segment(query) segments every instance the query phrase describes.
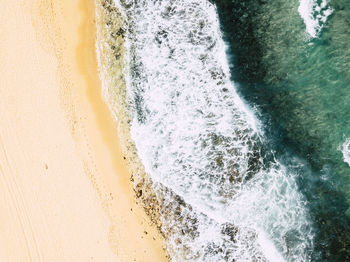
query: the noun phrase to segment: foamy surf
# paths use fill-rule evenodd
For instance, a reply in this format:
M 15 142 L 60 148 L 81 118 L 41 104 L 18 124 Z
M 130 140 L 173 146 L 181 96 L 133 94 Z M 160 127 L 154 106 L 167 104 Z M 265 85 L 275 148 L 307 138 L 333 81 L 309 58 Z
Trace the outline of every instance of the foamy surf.
M 309 261 L 313 245 L 313 231 L 303 195 L 299 193 L 294 174 L 274 158 L 273 153 L 267 148 L 263 133 L 253 111 L 239 97 L 230 78 L 224 42 L 221 35 L 216 8 L 207 0 L 145 1 L 122 3 L 129 21 L 128 46 L 130 74 L 127 78 L 129 95 L 133 101 L 133 117 L 131 133 L 143 164 L 155 183 L 154 188 L 161 206 L 162 229 L 168 240 L 168 249 L 174 261 Z
M 341 149 L 343 155 L 343 159 L 345 163 L 347 163 L 350 167 L 350 138 L 347 138 L 343 144 L 342 145 L 340 149 Z
M 329 16 L 332 14 L 333 10 L 329 6 L 329 0 L 324 0 L 320 1 L 314 0 L 300 0 L 300 4 L 298 10 L 300 15 L 304 21 L 306 27 L 306 31 L 311 38 L 317 38 L 320 33 L 324 27 Z

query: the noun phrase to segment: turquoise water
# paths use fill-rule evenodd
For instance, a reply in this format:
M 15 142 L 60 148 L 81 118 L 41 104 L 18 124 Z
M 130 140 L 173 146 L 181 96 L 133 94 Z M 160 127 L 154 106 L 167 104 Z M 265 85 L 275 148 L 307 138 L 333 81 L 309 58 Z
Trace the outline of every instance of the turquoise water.
M 307 198 L 317 230 L 314 248 L 320 252 L 320 257 L 314 257 L 313 261 L 350 261 L 350 212 L 349 208 L 350 198 L 350 167 L 344 162 L 341 146 L 350 135 L 350 6 L 348 1 L 331 0 L 329 6 L 333 11 L 317 38 L 310 38 L 305 32 L 305 25 L 298 12 L 299 2 L 294 0 L 288 1 L 250 1 L 216 0 L 222 28 L 225 33 L 225 39 L 230 47 L 228 52 L 230 56 L 232 79 L 238 84 L 240 93 L 251 105 L 255 105 L 259 110 L 272 146 L 277 149 L 278 155 L 288 165 L 292 165 L 288 159 L 292 156 L 298 156 L 305 165 L 299 169 L 299 188 Z

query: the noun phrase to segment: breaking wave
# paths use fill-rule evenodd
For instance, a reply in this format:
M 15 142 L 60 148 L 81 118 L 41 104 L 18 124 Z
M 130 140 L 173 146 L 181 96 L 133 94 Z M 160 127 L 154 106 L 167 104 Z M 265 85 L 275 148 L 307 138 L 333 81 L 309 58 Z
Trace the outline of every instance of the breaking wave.
M 146 171 L 152 178 L 157 196 L 161 206 L 162 229 L 168 240 L 168 249 L 174 261 L 309 261 L 313 247 L 314 232 L 303 195 L 299 192 L 295 174 L 277 160 L 269 147 L 256 114 L 238 95 L 230 77 L 224 42 L 222 38 L 215 6 L 206 0 L 159 0 L 121 1 L 128 18 L 128 46 L 130 73 L 128 80 L 128 92 L 133 102 L 133 117 L 131 133 Z
M 350 167 L 350 138 L 348 138 L 343 144 L 341 148 L 341 149 L 343 156 L 344 162 L 346 162 Z
M 328 18 L 332 14 L 333 10 L 328 5 L 329 0 L 324 0 L 320 1 L 314 0 L 300 0 L 300 4 L 298 10 L 300 15 L 304 21 L 306 27 L 306 31 L 311 38 L 317 38 L 320 33 L 324 27 Z

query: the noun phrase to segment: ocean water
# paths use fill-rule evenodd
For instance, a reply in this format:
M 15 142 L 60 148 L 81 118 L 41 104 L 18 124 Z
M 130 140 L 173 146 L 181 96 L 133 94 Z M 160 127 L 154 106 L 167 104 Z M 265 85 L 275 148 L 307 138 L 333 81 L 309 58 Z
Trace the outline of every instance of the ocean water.
M 348 261 L 350 248 L 349 207 L 350 180 L 349 157 L 349 117 L 350 109 L 349 96 L 350 92 L 349 65 L 350 52 L 349 23 L 350 13 L 348 1 L 326 1 L 244 1 L 216 1 L 222 21 L 222 30 L 226 32 L 225 39 L 230 45 L 230 60 L 232 80 L 239 83 L 239 92 L 249 103 L 257 106 L 261 112 L 266 132 L 273 140 L 278 155 L 287 161 L 290 155 L 297 156 L 305 161 L 310 173 L 299 178 L 298 183 L 300 190 L 308 200 L 308 206 L 316 228 L 315 250 L 320 250 L 323 261 Z
M 173 261 L 347 261 L 350 257 L 350 229 L 349 218 L 350 188 L 349 103 L 350 15 L 346 1 L 228 0 L 129 0 L 115 1 L 127 18 L 125 31 L 127 46 L 127 92 L 131 102 L 131 136 L 134 140 L 139 158 L 153 181 L 153 187 L 159 202 L 163 233 L 166 237 L 168 250 Z

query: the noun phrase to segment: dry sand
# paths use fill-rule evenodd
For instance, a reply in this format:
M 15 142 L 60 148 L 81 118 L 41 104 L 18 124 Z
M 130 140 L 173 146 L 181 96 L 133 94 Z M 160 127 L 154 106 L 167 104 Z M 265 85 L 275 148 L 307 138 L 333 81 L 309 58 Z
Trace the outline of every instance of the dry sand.
M 51 261 L 99 261 L 103 262 L 114 261 L 167 261 L 162 238 L 150 224 L 141 207 L 136 205 L 128 172 L 118 142 L 116 126 L 100 95 L 100 82 L 98 78 L 95 51 L 94 0 L 4 0 L 0 13 L 0 187 L 0 262 Z

